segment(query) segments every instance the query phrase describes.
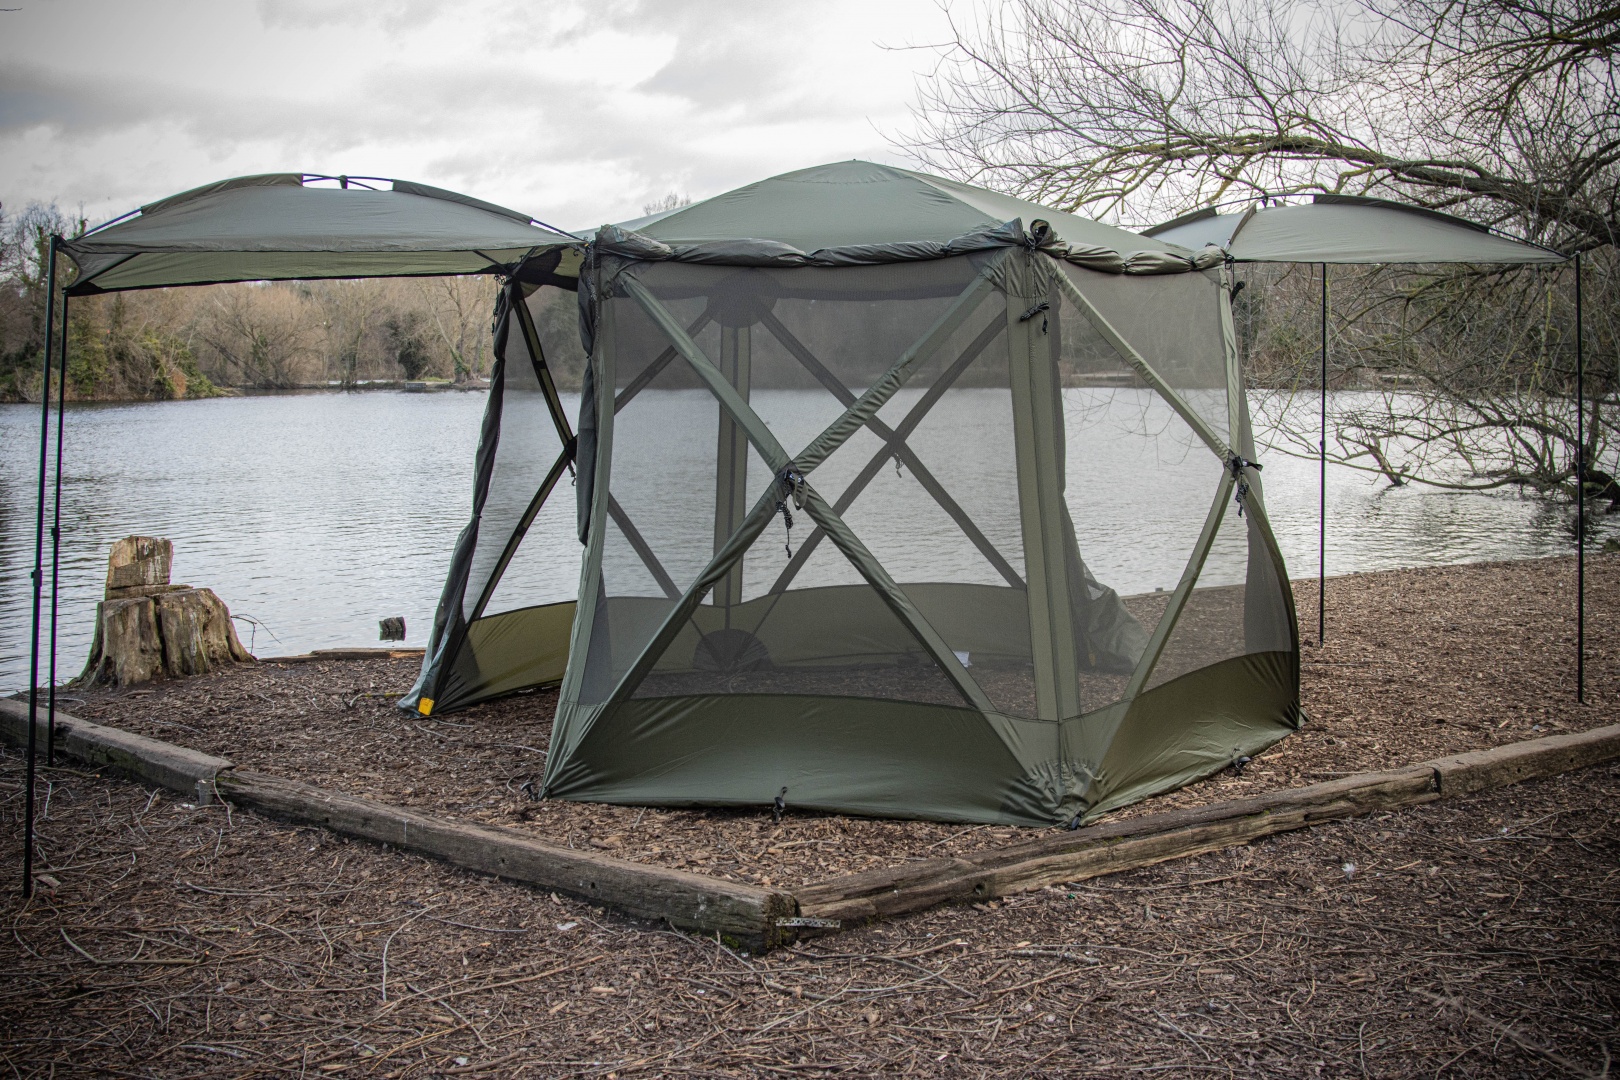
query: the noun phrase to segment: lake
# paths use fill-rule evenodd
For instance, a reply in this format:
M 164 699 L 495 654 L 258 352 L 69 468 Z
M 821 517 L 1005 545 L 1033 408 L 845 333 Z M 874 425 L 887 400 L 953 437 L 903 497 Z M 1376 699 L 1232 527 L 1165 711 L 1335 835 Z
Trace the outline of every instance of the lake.
M 252 395 L 199 401 L 73 406 L 68 413 L 63 488 L 59 679 L 75 676 L 85 662 L 109 544 L 130 533 L 168 537 L 175 542 L 174 581 L 213 588 L 238 617 L 242 641 L 259 655 L 291 654 L 317 648 L 376 645 L 379 618 L 404 615 L 410 646 L 425 643 L 453 544 L 470 511 L 473 458 L 485 396 L 482 392 L 407 393 Z M 1485 560 L 1547 556 L 1573 552 L 1573 511 L 1512 494 L 1446 493 L 1414 487 L 1394 489 L 1364 474 L 1329 466 L 1327 499 L 1328 574 Z M 1180 533 L 1195 535 L 1209 503 L 1211 458 L 1156 449 L 1164 476 L 1153 485 L 1131 484 L 1119 441 L 1091 438 L 1082 429 L 1069 437 L 1069 499 L 1084 555 L 1098 579 L 1126 594 L 1174 586 L 1186 557 Z M 39 411 L 36 405 L 0 405 L 0 692 L 26 687 Z M 886 528 L 915 515 L 914 543 L 876 552 L 898 579 L 929 578 L 971 548 L 927 517 L 938 508 L 900 473 L 888 467 L 848 518 L 859 535 L 864 513 L 882 514 Z M 1315 576 L 1317 547 L 1317 464 L 1262 450 L 1266 503 L 1292 577 Z M 511 606 L 573 595 L 580 547 L 572 537 L 572 492 L 563 487 L 559 504 L 539 519 L 503 593 Z M 976 501 L 1003 501 L 1007 478 L 990 465 L 942 479 L 976 519 Z M 942 455 L 963 421 L 942 415 L 934 428 Z M 758 407 L 774 423 L 789 424 L 795 412 L 786 401 Z M 1100 408 L 1081 391 L 1065 391 L 1068 410 Z M 926 424 L 912 443 L 924 462 L 932 461 Z M 865 462 L 859 443 L 851 443 L 849 473 Z M 836 454 L 826 467 L 827 486 L 844 466 Z

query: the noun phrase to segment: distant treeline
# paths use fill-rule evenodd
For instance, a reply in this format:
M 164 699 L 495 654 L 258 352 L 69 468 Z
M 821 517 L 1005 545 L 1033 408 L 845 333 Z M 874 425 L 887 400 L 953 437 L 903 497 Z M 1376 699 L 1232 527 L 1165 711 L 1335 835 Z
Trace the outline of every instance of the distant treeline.
M 490 326 L 497 285 L 490 277 L 470 277 L 240 284 L 144 291 L 72 299 L 67 319 L 67 393 L 73 400 L 159 400 L 215 396 L 232 388 L 281 389 L 320 384 L 356 385 L 367 381 L 435 378 L 465 381 L 486 377 L 490 366 Z M 45 329 L 46 264 L 50 234 L 72 235 L 84 228 L 52 207 L 32 206 L 18 215 L 0 210 L 0 401 L 37 400 L 40 392 Z M 575 315 L 572 295 L 536 313 L 543 324 L 564 320 L 571 327 Z M 578 382 L 571 355 L 560 366 L 564 381 Z M 70 272 L 71 262 L 59 260 L 59 281 Z M 567 333 L 546 335 L 567 342 Z

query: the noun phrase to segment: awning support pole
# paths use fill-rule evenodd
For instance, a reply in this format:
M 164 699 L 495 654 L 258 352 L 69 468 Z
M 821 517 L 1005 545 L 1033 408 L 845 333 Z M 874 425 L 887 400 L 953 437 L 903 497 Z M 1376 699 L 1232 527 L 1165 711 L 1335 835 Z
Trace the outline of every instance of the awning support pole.
M 1326 470 L 1328 326 L 1328 269 L 1325 261 L 1321 266 L 1320 336 L 1320 419 L 1321 429 L 1319 445 L 1319 548 L 1318 647 L 1322 646 L 1325 640 L 1325 516 Z
M 49 662 L 47 720 L 47 764 L 54 767 L 55 725 L 55 706 L 57 687 L 59 576 L 60 560 L 60 530 L 63 449 L 65 414 L 65 393 L 68 357 L 68 324 L 70 297 L 63 293 L 61 318 L 62 329 L 58 339 L 59 356 L 57 420 L 53 518 L 51 527 L 52 547 Z
M 37 493 L 35 557 L 32 578 L 32 617 L 29 692 L 29 720 L 25 760 L 24 840 L 22 894 L 25 899 L 33 894 L 34 799 L 36 772 L 38 685 L 40 651 L 40 628 L 42 600 L 46 474 L 48 459 L 51 361 L 54 356 L 55 330 L 56 267 L 59 238 L 53 234 L 48 245 L 46 326 L 42 368 L 40 453 Z
M 1577 446 L 1575 460 L 1578 514 L 1577 549 L 1577 701 L 1584 705 L 1584 567 L 1586 524 L 1586 494 L 1585 479 L 1584 382 L 1583 324 L 1581 257 L 1578 251 L 1574 257 L 1575 279 L 1576 404 L 1577 420 Z

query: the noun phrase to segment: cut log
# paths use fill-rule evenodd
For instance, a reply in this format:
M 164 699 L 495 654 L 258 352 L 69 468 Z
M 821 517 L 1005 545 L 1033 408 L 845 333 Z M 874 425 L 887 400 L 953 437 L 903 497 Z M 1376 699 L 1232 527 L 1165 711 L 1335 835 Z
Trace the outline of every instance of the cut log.
M 569 849 L 507 829 L 446 820 L 406 808 L 343 795 L 280 778 L 233 769 L 229 761 L 58 713 L 58 740 L 65 754 L 200 798 L 217 794 L 248 809 L 437 857 L 474 870 L 579 895 L 629 912 L 761 947 L 951 900 L 984 899 L 1103 875 L 1206 852 L 1330 820 L 1430 802 L 1620 759 L 1620 726 L 1550 737 L 1238 800 L 1118 821 L 958 858 L 934 858 L 842 877 L 786 892 Z M 29 709 L 24 703 L 0 700 L 0 740 L 19 746 L 27 741 Z M 42 710 L 35 720 L 37 739 L 45 724 Z
M 791 894 L 693 873 L 637 863 L 537 840 L 510 829 L 451 821 L 401 807 L 336 793 L 282 778 L 246 771 L 219 775 L 216 791 L 234 805 L 298 824 L 317 825 L 339 833 L 433 856 L 463 867 L 612 905 L 635 916 L 665 920 L 676 927 L 732 937 L 736 943 L 763 950 L 779 943 L 783 935 L 777 921 L 794 917 L 798 912 Z
M 1081 830 L 1051 834 L 1019 845 L 973 853 L 959 859 L 931 859 L 835 878 L 794 890 L 803 917 L 838 921 L 843 926 L 951 901 L 981 900 L 1024 892 L 1059 883 L 1079 881 L 1219 850 L 1323 822 L 1480 792 L 1620 758 L 1620 725 L 1476 751 L 1385 772 L 1359 774 L 1305 787 L 1279 790 L 1252 797 L 1100 824 Z
M 1078 881 L 1219 850 L 1325 821 L 1433 801 L 1441 797 L 1435 769 L 1427 764 L 1383 773 L 1364 774 L 1301 788 L 1104 824 L 952 860 L 937 859 L 838 878 L 795 890 L 803 915 L 847 921 L 923 909 L 948 900 L 981 900 L 1033 890 L 1050 884 Z
M 229 760 L 58 712 L 56 718 L 57 751 L 65 756 L 99 767 L 105 766 L 143 783 L 154 784 L 191 799 L 212 788 L 217 775 L 234 767 Z M 22 748 L 27 742 L 29 710 L 25 702 L 0 699 L 0 741 Z M 46 710 L 40 706 L 35 723 L 36 743 L 43 746 L 47 732 Z
M 122 597 L 121 590 L 168 585 L 172 566 L 173 546 L 170 540 L 154 537 L 130 536 L 115 542 L 111 547 L 105 595 L 109 598 Z
M 56 716 L 59 750 L 71 758 L 114 770 L 192 798 L 220 796 L 240 807 L 299 824 L 311 825 L 441 859 L 477 871 L 578 896 L 646 918 L 666 920 L 677 927 L 731 938 L 734 943 L 762 950 L 785 938 L 781 923 L 798 915 L 794 899 L 786 892 L 573 849 L 539 840 L 514 830 L 447 820 L 402 807 L 344 795 L 275 776 L 235 770 L 231 761 L 60 713 Z M 25 703 L 0 699 L 0 741 L 15 746 L 26 745 L 30 711 Z M 35 719 L 36 740 L 44 740 L 44 710 Z
M 422 647 L 377 648 L 362 647 L 358 648 L 315 650 L 309 653 L 256 658 L 260 663 L 275 664 L 302 663 L 321 661 L 420 658 L 426 650 Z

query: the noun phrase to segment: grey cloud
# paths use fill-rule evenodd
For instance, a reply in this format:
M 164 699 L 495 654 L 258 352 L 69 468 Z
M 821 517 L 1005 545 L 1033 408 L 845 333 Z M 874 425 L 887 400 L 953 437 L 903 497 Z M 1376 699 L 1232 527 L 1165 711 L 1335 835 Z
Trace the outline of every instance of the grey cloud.
M 776 172 L 852 155 L 893 157 L 867 116 L 903 116 L 904 102 L 874 98 L 859 73 L 887 62 L 857 27 L 835 41 L 814 22 L 861 9 L 821 4 L 746 4 L 729 1 L 556 0 L 540 8 L 509 5 L 446 8 L 409 2 L 374 5 L 278 0 L 227 18 L 207 3 L 185 15 L 188 37 L 163 39 L 163 54 L 148 64 L 101 42 L 110 74 L 84 77 L 66 60 L 48 65 L 20 47 L 0 50 L 30 61 L 0 64 L 0 189 L 7 201 L 94 190 L 117 202 L 117 209 L 237 171 L 302 169 L 390 172 L 492 198 L 567 226 L 624 218 L 672 190 L 703 198 Z M 240 57 L 241 79 L 186 64 L 192 55 Z M 54 148 L 34 162 L 15 158 L 24 139 Z M 352 43 L 353 62 L 328 70 L 329 57 Z M 142 149 L 137 167 L 123 151 L 133 135 Z M 804 78 L 812 70 L 838 73 L 831 82 Z
M 341 4 L 323 0 L 259 0 L 257 7 L 260 23 L 267 28 L 300 30 L 321 29 L 326 27 L 376 25 L 391 33 L 403 33 L 446 14 L 444 5 L 423 0 L 399 0 L 358 4 Z
M 76 76 L 24 63 L 0 67 L 0 134 L 41 127 L 71 134 L 86 134 L 110 130 L 159 115 L 168 107 L 161 94 L 117 84 L 109 80 Z

